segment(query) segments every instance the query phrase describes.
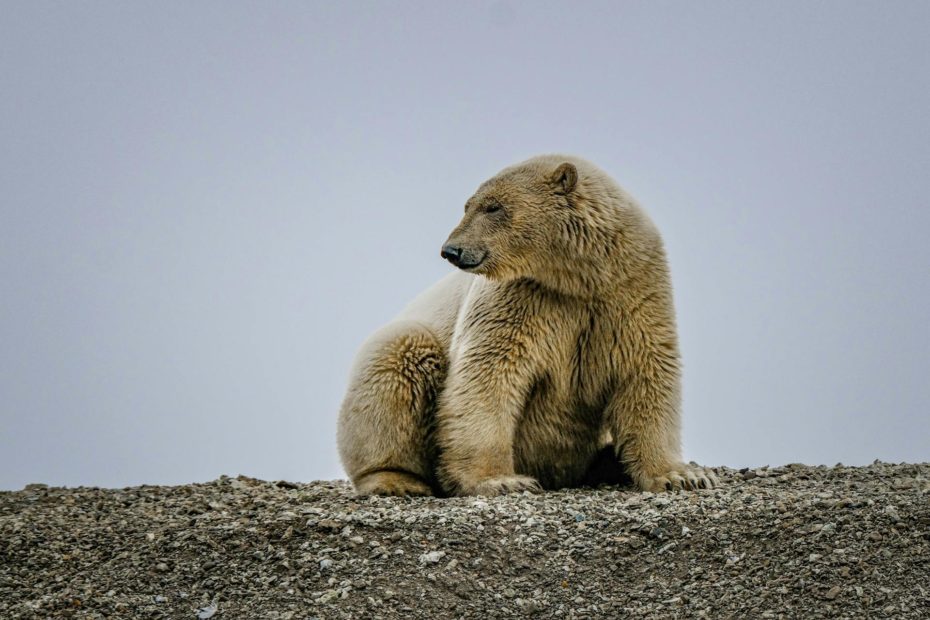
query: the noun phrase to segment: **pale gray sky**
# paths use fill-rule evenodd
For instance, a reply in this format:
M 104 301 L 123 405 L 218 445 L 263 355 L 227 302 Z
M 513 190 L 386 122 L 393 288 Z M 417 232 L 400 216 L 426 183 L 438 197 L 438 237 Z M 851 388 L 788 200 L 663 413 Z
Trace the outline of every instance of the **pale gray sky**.
M 108 486 L 199 481 L 225 474 L 301 480 L 342 477 L 335 449 L 335 422 L 352 356 L 365 337 L 450 268 L 437 254 L 473 189 L 501 167 L 540 152 L 570 152 L 597 162 L 639 199 L 664 232 L 671 260 L 685 363 L 685 457 L 713 465 L 930 460 L 930 243 L 930 6 L 928 2 L 376 2 L 20 3 L 0 4 L 0 489 L 30 482 Z

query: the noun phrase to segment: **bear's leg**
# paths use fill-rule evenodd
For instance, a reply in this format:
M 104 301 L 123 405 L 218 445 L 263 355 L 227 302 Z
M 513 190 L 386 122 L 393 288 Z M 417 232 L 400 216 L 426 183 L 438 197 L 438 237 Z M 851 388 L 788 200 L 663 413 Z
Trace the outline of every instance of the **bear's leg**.
M 400 495 L 431 495 L 434 491 L 434 469 L 435 453 L 432 437 L 433 416 L 437 393 L 442 387 L 447 363 L 442 347 L 431 331 L 420 323 L 405 321 L 390 325 L 376 333 L 365 345 L 359 355 L 340 413 L 338 432 L 338 445 L 343 464 L 359 494 Z
M 476 495 L 493 496 L 507 493 L 542 490 L 539 481 L 531 476 L 517 472 L 514 451 L 515 432 L 533 376 L 525 369 L 529 361 L 526 357 L 514 356 L 503 364 L 500 355 L 483 353 L 490 347 L 479 347 L 456 356 L 451 365 L 436 411 L 436 442 L 439 448 L 438 477 L 443 491 L 452 495 Z M 495 342 L 493 337 L 481 338 L 481 334 L 470 335 L 480 342 Z M 498 341 L 507 342 L 498 336 Z
M 719 483 L 713 471 L 681 461 L 679 427 L 679 389 L 677 365 L 673 363 L 651 363 L 642 367 L 640 373 L 630 376 L 620 391 L 612 399 L 606 411 L 616 445 L 617 454 L 639 489 L 655 492 L 666 490 L 713 488 Z

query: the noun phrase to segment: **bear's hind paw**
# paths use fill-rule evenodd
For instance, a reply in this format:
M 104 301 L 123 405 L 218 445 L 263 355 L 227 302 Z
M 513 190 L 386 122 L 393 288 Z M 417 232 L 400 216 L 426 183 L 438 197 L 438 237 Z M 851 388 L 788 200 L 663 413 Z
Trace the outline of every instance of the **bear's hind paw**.
M 542 487 L 536 479 L 528 476 L 514 475 L 505 475 L 486 479 L 478 482 L 468 495 L 495 496 L 526 491 L 537 493 L 542 492 Z
M 360 495 L 371 495 L 394 496 L 429 496 L 434 494 L 432 488 L 417 476 L 405 472 L 388 470 L 382 470 L 367 474 L 354 481 L 356 492 Z

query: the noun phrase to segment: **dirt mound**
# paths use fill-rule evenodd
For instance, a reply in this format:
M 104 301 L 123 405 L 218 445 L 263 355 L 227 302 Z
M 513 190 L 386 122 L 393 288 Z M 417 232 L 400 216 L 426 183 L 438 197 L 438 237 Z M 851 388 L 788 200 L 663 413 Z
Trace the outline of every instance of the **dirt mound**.
M 276 483 L 241 477 L 175 487 L 146 486 L 116 490 L 30 486 L 21 491 L 0 493 L 0 618 L 119 617 L 172 618 L 334 618 L 645 617 L 769 618 L 860 617 L 927 618 L 930 614 L 930 464 L 876 464 L 866 467 L 813 467 L 798 465 L 748 470 L 717 469 L 725 486 L 713 491 L 656 495 L 613 487 L 494 498 L 414 499 L 356 498 L 344 482 Z

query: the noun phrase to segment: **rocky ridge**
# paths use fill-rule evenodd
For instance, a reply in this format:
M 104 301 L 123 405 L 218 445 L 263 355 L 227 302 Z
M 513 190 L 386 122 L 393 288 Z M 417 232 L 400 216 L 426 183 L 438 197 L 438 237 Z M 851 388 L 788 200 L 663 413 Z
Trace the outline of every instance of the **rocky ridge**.
M 724 484 L 720 489 L 656 495 L 615 487 L 484 498 L 358 498 L 345 482 L 267 482 L 241 476 L 175 487 L 145 486 L 121 489 L 27 487 L 21 491 L 0 493 L 0 618 L 347 618 L 603 618 L 608 617 L 705 618 L 923 618 L 930 617 L 930 464 L 876 464 L 865 467 L 791 465 L 742 470 L 716 469 Z

